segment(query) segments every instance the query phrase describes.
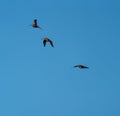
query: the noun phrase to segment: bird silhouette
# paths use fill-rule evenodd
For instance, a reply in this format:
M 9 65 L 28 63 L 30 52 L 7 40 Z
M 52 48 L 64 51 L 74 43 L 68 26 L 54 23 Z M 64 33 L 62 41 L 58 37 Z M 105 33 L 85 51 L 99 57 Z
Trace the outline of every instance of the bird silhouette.
M 86 68 L 90 68 L 89 67 L 82 65 L 76 65 L 73 67 L 77 67 L 82 69 Z
M 33 28 L 40 28 L 41 30 L 41 27 L 39 25 L 38 27 L 37 20 L 38 19 L 34 19 L 34 23 L 32 25 Z
M 50 39 L 46 37 L 46 38 L 43 39 L 43 43 L 44 47 L 46 46 L 46 42 L 49 42 L 52 47 L 54 47 L 53 43 Z

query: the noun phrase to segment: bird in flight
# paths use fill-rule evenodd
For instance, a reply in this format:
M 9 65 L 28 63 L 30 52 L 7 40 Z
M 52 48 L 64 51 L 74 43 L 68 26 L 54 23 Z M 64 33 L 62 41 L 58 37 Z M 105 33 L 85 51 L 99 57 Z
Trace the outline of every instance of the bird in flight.
M 76 65 L 73 67 L 77 67 L 82 69 L 87 68 L 89 67 L 82 65 Z
M 53 43 L 50 39 L 46 37 L 46 38 L 43 39 L 43 43 L 44 47 L 46 46 L 46 42 L 49 42 L 52 47 L 54 47 Z
M 33 28 L 40 28 L 41 30 L 41 27 L 39 25 L 38 27 L 37 20 L 38 19 L 34 19 L 34 23 L 32 25 Z

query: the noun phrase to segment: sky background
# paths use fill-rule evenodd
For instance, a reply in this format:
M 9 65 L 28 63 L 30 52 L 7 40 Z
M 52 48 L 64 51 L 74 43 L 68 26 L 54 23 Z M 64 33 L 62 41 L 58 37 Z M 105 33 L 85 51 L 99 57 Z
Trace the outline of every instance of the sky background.
M 120 0 L 1 0 L 0 3 L 0 116 L 120 116 L 120 50 Z M 44 48 L 41 39 L 45 37 L 50 38 L 53 42 L 55 47 L 53 48 L 48 44 Z M 42 30 L 33 28 L 30 26 L 35 18 L 38 19 L 38 23 L 42 28 Z M 82 64 L 89 67 L 89 69 L 85 69 L 73 68 L 73 65 Z

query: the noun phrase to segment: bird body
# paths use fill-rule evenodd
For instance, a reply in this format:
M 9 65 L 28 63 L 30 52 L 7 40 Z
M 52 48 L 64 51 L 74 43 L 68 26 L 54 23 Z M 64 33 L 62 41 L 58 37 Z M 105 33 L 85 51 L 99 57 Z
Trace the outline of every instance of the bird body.
M 81 65 L 77 65 L 73 67 L 77 67 L 82 69 L 87 68 L 89 67 L 82 65 Z
M 54 47 L 53 43 L 50 39 L 46 37 L 46 38 L 43 39 L 43 43 L 44 47 L 46 46 L 46 42 L 49 42 L 52 47 Z

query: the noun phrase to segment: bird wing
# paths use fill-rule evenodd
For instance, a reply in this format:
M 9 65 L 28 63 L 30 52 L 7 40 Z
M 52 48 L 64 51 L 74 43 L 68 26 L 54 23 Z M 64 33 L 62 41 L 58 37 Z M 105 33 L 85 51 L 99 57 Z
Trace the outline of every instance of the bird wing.
M 50 39 L 49 41 L 52 47 L 54 47 L 53 43 Z
M 84 66 L 84 68 L 88 68 L 90 67 Z
M 88 68 L 88 67 L 83 65 L 79 65 L 80 68 Z
M 73 66 L 76 67 L 78 67 L 78 65 Z
M 34 22 L 35 25 L 37 25 L 37 19 L 35 19 Z
M 46 44 L 46 40 L 43 40 L 43 42 L 44 48 Z
M 37 25 L 37 28 L 42 29 L 41 27 Z

